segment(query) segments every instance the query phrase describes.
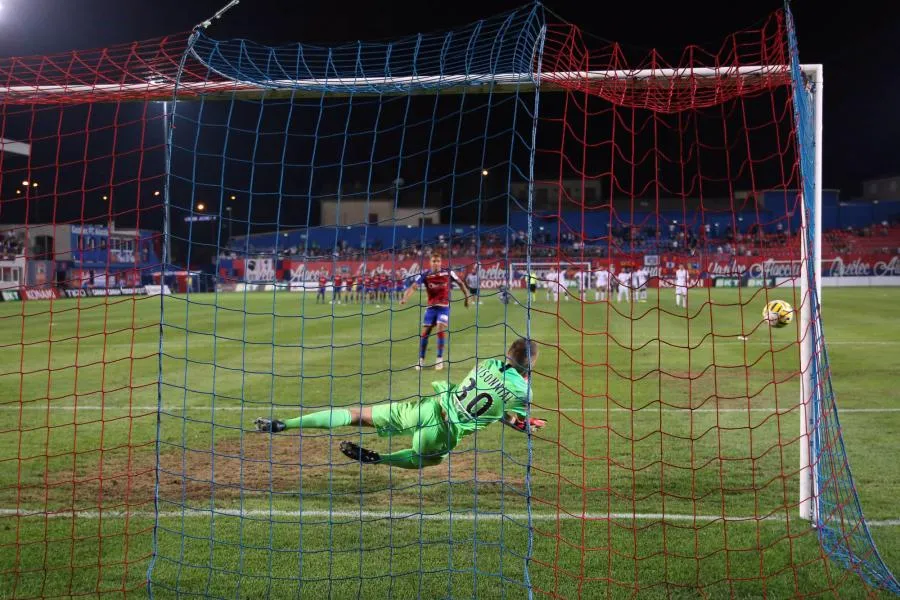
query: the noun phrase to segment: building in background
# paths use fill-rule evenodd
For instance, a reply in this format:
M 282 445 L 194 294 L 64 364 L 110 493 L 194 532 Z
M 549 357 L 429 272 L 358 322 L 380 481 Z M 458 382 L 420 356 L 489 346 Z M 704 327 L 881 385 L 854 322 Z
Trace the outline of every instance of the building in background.
M 138 286 L 151 270 L 159 270 L 161 236 L 158 232 L 133 229 L 119 229 L 112 223 L 108 226 L 102 225 L 0 224 L 0 289 L 47 287 L 65 288 Z

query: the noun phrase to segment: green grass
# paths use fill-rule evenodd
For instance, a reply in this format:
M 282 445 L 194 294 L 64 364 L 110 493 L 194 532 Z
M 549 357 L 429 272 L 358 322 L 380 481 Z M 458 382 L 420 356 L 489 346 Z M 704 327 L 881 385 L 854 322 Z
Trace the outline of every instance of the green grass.
M 367 404 L 430 393 L 432 379 L 459 380 L 478 357 L 498 356 L 527 327 L 525 310 L 487 298 L 477 307 L 454 306 L 448 370 L 414 372 L 420 307 L 375 306 L 319 305 L 301 294 L 199 295 L 166 298 L 162 357 L 159 353 L 160 298 L 67 300 L 0 305 L 0 509 L 35 515 L 0 517 L 0 597 L 147 596 L 145 580 L 153 549 L 154 497 L 160 514 L 153 579 L 154 597 L 524 598 L 525 558 L 529 552 L 529 487 L 533 530 L 529 575 L 536 596 L 596 598 L 780 597 L 821 594 L 853 599 L 871 593 L 856 577 L 822 558 L 814 533 L 798 516 L 799 353 L 796 328 L 756 330 L 746 345 L 735 337 L 753 328 L 763 302 L 762 290 L 698 290 L 687 318 L 668 293 L 634 305 L 561 303 L 558 309 L 540 295 L 530 322 L 531 335 L 542 344 L 534 381 L 534 413 L 551 421 L 528 445 L 526 437 L 498 424 L 465 441 L 440 465 L 418 473 L 352 464 L 336 450 L 339 440 L 354 439 L 379 450 L 402 447 L 406 439 L 385 440 L 355 428 L 268 437 L 246 431 L 257 416 L 291 417 L 328 407 Z M 880 522 L 895 520 L 900 464 L 895 460 L 900 418 L 894 359 L 900 344 L 899 291 L 874 289 L 827 289 L 824 300 L 826 333 L 845 440 L 861 500 L 879 550 L 888 563 L 900 571 L 900 527 Z

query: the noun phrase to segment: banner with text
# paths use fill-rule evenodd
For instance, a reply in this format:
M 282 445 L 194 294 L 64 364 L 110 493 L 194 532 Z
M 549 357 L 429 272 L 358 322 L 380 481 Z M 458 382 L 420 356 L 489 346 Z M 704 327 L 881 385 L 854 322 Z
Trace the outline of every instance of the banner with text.
M 703 280 L 723 280 L 721 284 L 700 283 L 696 285 L 763 285 L 777 278 L 795 279 L 800 277 L 801 261 L 776 259 L 759 256 L 737 256 L 713 255 L 689 257 L 662 254 L 621 256 L 612 258 L 578 260 L 574 258 L 556 263 L 549 259 L 532 259 L 533 270 L 539 279 L 557 267 L 564 272 L 569 284 L 576 285 L 576 273 L 589 263 L 594 270 L 603 267 L 618 273 L 623 268 L 632 269 L 642 266 L 647 272 L 649 286 L 667 285 L 679 265 L 684 265 L 692 272 L 692 278 Z M 410 279 L 428 268 L 428 260 L 420 258 L 397 260 L 303 260 L 295 259 L 253 259 L 241 268 L 242 276 L 222 277 L 223 282 L 267 284 L 290 282 L 293 288 L 315 287 L 322 276 L 330 282 L 337 275 L 355 278 L 387 273 L 395 279 Z M 883 277 L 900 276 L 900 256 L 885 254 L 848 254 L 822 260 L 822 277 Z M 525 262 L 521 260 L 483 259 L 478 262 L 479 288 L 494 289 L 502 285 L 518 288 L 525 286 Z M 472 271 L 476 261 L 472 258 L 443 260 L 463 277 Z

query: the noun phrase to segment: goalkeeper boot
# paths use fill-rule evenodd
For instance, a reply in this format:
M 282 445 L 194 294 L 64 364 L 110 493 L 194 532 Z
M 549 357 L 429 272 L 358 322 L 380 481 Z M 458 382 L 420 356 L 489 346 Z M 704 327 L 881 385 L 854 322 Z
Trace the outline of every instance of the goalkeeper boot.
M 381 460 L 380 454 L 378 452 L 365 449 L 352 442 L 346 441 L 342 441 L 340 444 L 340 451 L 349 458 L 356 460 L 364 464 L 375 464 Z
M 286 427 L 284 422 L 279 420 L 274 420 L 260 417 L 254 421 L 257 431 L 261 432 L 278 433 L 284 431 Z

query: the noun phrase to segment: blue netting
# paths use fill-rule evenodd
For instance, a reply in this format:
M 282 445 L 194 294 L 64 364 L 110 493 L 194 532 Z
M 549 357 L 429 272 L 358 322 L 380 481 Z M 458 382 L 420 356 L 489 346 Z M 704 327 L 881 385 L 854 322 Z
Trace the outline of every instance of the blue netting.
M 338 449 L 345 440 L 391 452 L 405 448 L 406 440 L 382 440 L 365 428 L 306 430 L 300 436 L 262 436 L 252 431 L 254 418 L 286 419 L 328 410 L 339 420 L 343 411 L 416 399 L 433 392 L 432 378 L 452 386 L 477 359 L 500 356 L 513 338 L 532 335 L 531 294 L 520 304 L 499 293 L 503 310 L 486 312 L 477 303 L 472 319 L 451 327 L 443 374 L 414 371 L 425 307 L 399 303 L 403 292 L 428 264 L 429 250 L 438 249 L 458 268 L 469 249 L 497 248 L 495 269 L 518 279 L 535 265 L 534 190 L 543 27 L 541 8 L 531 6 L 443 34 L 417 35 L 392 43 L 360 43 L 331 48 L 296 45 L 270 48 L 245 40 L 217 40 L 197 31 L 184 63 L 210 80 L 236 82 L 234 93 L 174 104 L 167 159 L 167 238 L 173 243 L 171 284 L 185 293 L 163 301 L 157 507 L 151 591 L 209 597 L 424 596 L 445 588 L 447 597 L 532 595 L 534 546 L 533 439 L 503 428 L 423 472 L 375 469 L 349 461 Z M 896 583 L 877 555 L 861 513 L 842 444 L 813 284 L 814 323 L 814 453 L 818 483 L 818 534 L 826 550 L 869 582 L 896 590 Z M 814 187 L 810 95 L 796 84 L 794 102 L 801 142 L 805 200 L 810 204 Z M 585 569 L 586 524 L 608 522 L 602 499 L 592 520 L 556 509 L 557 545 L 565 518 L 581 520 L 581 569 Z M 594 548 L 595 555 L 637 558 L 639 549 Z M 190 266 L 212 257 L 215 267 L 209 278 L 191 271 Z M 551 148 L 552 155 L 581 154 L 585 139 L 573 150 Z M 795 82 L 801 80 L 791 31 Z M 571 485 L 583 492 L 594 485 L 586 480 Z M 556 556 L 553 578 L 566 569 Z M 565 106 L 556 122 L 568 128 Z M 353 287 L 336 287 L 338 274 Z M 586 478 L 585 456 L 576 469 Z M 431 339 L 430 353 L 445 342 Z
M 498 356 L 527 329 L 527 306 L 504 304 L 501 316 L 480 317 L 481 303 L 465 314 L 455 292 L 448 339 L 430 338 L 425 372 L 414 369 L 425 307 L 399 300 L 436 249 L 464 276 L 471 261 L 455 258 L 454 247 L 477 248 L 488 237 L 507 248 L 495 258 L 508 265 L 513 232 L 508 213 L 520 201 L 510 190 L 530 182 L 538 95 L 533 86 L 543 24 L 540 8 L 530 6 L 450 32 L 412 37 L 393 43 L 352 45 L 328 49 L 299 45 L 270 49 L 244 40 L 218 41 L 197 32 L 185 68 L 208 66 L 208 79 L 229 78 L 255 87 L 280 88 L 275 96 L 216 95 L 174 104 L 169 151 L 168 197 L 171 281 L 185 295 L 163 300 L 156 542 L 150 580 L 153 593 L 231 597 L 358 596 L 365 585 L 365 597 L 425 597 L 434 589 L 445 589 L 447 598 L 496 592 L 516 598 L 531 591 L 527 565 L 533 549 L 528 482 L 528 437 L 495 426 L 472 447 L 436 457 L 441 464 L 420 472 L 354 463 L 339 451 L 341 441 L 352 441 L 387 454 L 417 443 L 404 436 L 381 439 L 368 428 L 305 429 L 275 436 L 253 432 L 256 417 L 287 420 L 323 411 L 361 410 L 383 402 L 393 405 L 433 394 L 432 380 L 454 386 L 478 360 Z M 216 272 L 206 277 L 187 268 L 213 258 Z M 525 84 L 496 95 L 493 83 Z M 431 373 L 435 349 L 447 367 Z M 428 221 L 441 223 L 435 236 Z
M 813 87 L 820 84 L 809 79 L 802 73 L 794 24 L 790 8 L 786 6 L 793 86 L 794 108 L 800 148 L 800 161 L 804 202 L 807 215 L 807 271 L 809 296 L 803 300 L 809 304 L 812 314 L 810 330 L 803 342 L 812 345 L 812 363 L 802 366 L 813 370 L 810 410 L 810 461 L 815 470 L 816 488 L 814 492 L 816 527 L 821 544 L 831 558 L 857 573 L 870 584 L 900 594 L 900 585 L 880 556 L 872 538 L 861 507 L 845 449 L 838 416 L 836 397 L 833 389 L 814 270 L 814 243 L 815 221 L 823 217 L 815 211 L 815 110 Z
M 260 45 L 248 40 L 215 40 L 198 31 L 193 47 L 194 55 L 215 73 L 229 79 L 269 88 L 284 88 L 294 90 L 322 89 L 358 93 L 414 92 L 420 89 L 437 89 L 450 86 L 466 85 L 470 87 L 494 81 L 532 83 L 536 68 L 536 53 L 542 25 L 541 12 L 534 7 L 526 7 L 503 15 L 480 21 L 448 33 L 415 35 L 389 43 L 358 43 L 328 48 L 299 44 L 274 48 Z

